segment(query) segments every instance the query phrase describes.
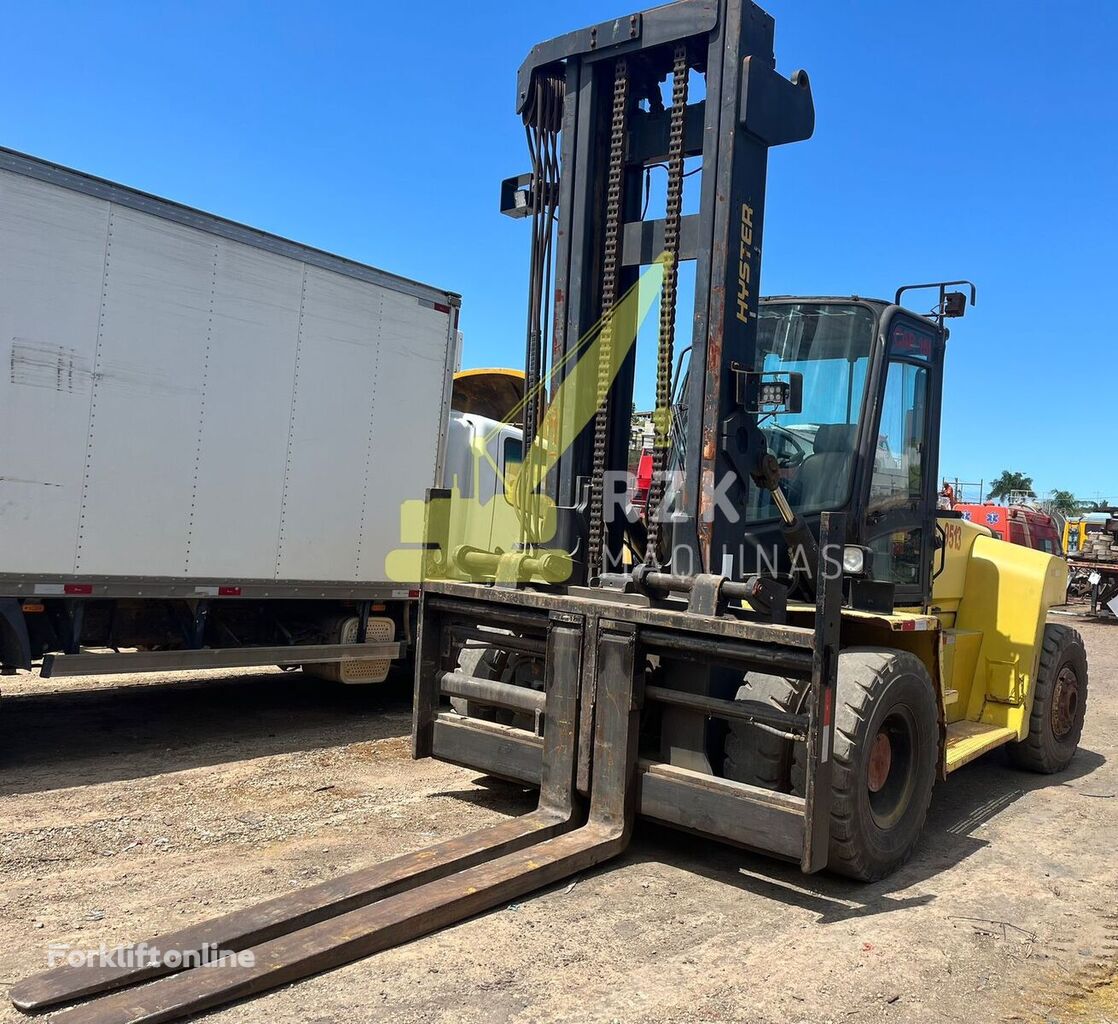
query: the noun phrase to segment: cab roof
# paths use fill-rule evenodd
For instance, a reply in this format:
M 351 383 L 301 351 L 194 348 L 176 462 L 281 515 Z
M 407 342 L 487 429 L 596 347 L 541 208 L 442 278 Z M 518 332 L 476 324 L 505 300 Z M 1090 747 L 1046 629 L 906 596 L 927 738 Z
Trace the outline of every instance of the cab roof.
M 872 306 L 878 313 L 895 304 L 885 299 L 855 295 L 837 296 L 785 295 L 773 295 L 771 296 L 762 296 L 760 300 L 761 304 L 797 303 L 832 304 L 843 303 L 855 303 Z M 898 307 L 908 314 L 936 326 L 936 321 L 927 315 L 902 306 Z

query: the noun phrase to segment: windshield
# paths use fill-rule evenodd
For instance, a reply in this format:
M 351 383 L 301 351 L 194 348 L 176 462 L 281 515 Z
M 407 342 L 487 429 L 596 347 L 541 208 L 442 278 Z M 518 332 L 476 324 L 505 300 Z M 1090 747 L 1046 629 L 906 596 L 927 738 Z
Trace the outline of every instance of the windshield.
M 803 403 L 799 413 L 781 413 L 759 421 L 771 451 L 780 465 L 781 487 L 793 508 L 803 514 L 839 508 L 846 504 L 850 494 L 859 421 L 874 330 L 874 315 L 867 307 L 846 303 L 776 303 L 760 307 L 758 329 L 757 370 L 799 372 L 803 377 Z M 769 492 L 752 486 L 746 516 L 751 522 L 778 516 Z

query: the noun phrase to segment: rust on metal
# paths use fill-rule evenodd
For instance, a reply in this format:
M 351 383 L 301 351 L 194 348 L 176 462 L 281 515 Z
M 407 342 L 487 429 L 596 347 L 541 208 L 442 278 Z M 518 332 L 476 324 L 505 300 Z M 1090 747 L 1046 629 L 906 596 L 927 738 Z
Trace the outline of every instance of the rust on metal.
M 1052 731 L 1056 739 L 1062 739 L 1070 733 L 1074 724 L 1078 707 L 1079 693 L 1079 683 L 1075 671 L 1069 666 L 1064 666 L 1056 680 L 1050 715 Z
M 879 732 L 875 738 L 871 748 L 867 779 L 867 785 L 870 792 L 876 793 L 882 789 L 888 777 L 892 762 L 892 746 L 888 735 L 884 730 Z

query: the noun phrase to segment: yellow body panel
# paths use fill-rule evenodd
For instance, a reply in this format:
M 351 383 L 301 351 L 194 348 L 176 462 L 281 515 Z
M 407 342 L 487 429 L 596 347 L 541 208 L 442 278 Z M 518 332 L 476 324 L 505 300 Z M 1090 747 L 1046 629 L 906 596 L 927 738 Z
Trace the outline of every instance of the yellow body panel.
M 1027 734 L 1041 640 L 1048 609 L 1064 600 L 1068 570 L 1062 560 L 1044 553 L 989 537 L 977 537 L 972 544 L 967 566 L 965 588 L 955 616 L 956 629 L 979 634 L 977 660 L 968 678 L 963 678 L 963 664 L 956 658 L 957 671 L 953 682 L 966 720 L 1009 729 L 1019 741 Z
M 934 554 L 934 565 L 938 572 L 933 582 L 931 603 L 933 611 L 944 626 L 949 628 L 955 626 L 955 617 L 966 589 L 967 571 L 973 545 L 979 537 L 993 537 L 992 532 L 987 528 L 964 519 L 939 519 L 938 524 L 945 532 L 945 545 Z
M 943 685 L 945 689 L 946 722 L 953 723 L 966 719 L 967 699 L 970 692 L 970 681 L 974 679 L 982 642 L 982 635 L 979 631 L 950 628 L 942 631 L 940 639 L 941 663 L 943 667 Z M 961 695 L 959 686 L 964 688 Z
M 941 706 L 942 773 L 950 772 L 997 746 L 1026 738 L 1042 635 L 1049 608 L 1064 601 L 1067 575 L 1065 563 L 1058 557 L 998 539 L 986 528 L 960 519 L 940 519 L 947 541 L 935 556 L 936 577 L 929 609 L 898 609 L 892 615 L 843 609 L 842 616 L 842 646 L 875 645 L 911 651 L 923 660 L 938 688 Z
M 991 749 L 1017 739 L 1016 733 L 1011 729 L 971 722 L 960 722 L 948 727 L 945 752 L 946 770 L 951 771 L 965 764 Z
M 929 608 L 896 608 L 891 614 L 843 608 L 841 615 L 841 647 L 874 646 L 908 651 L 921 659 L 938 689 L 941 713 L 942 776 L 998 746 L 1026 738 L 1041 642 L 1048 609 L 1064 602 L 1068 568 L 1061 558 L 998 539 L 988 528 L 957 518 L 940 518 L 945 544 L 935 552 L 935 576 Z M 793 602 L 788 609 L 790 622 L 808 627 L 814 622 L 815 606 Z

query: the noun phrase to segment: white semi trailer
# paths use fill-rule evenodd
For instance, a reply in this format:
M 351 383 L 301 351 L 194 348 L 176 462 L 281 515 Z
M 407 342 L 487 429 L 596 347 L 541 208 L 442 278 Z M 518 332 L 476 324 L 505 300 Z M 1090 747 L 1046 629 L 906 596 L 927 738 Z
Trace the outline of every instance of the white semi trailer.
M 450 391 L 457 349 L 459 296 L 25 155 L 0 148 L 0 667 L 8 673 L 37 666 L 44 676 L 262 665 L 304 665 L 346 681 L 379 681 L 410 644 L 417 584 L 387 578 L 385 556 L 400 543 L 400 505 L 442 482 Z

